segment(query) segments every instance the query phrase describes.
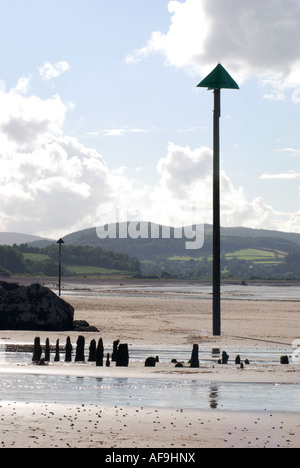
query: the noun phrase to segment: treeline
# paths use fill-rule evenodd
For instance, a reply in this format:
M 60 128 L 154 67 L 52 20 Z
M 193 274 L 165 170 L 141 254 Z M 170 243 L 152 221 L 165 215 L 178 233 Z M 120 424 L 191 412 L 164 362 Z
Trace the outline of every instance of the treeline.
M 300 280 L 300 251 L 296 251 L 288 255 L 281 261 L 277 263 L 256 263 L 252 261 L 243 260 L 235 258 L 231 259 L 226 259 L 223 255 L 221 259 L 221 275 L 223 280 L 290 280 L 288 281 Z M 199 260 L 190 259 L 189 261 L 183 262 L 165 261 L 152 263 L 148 262 L 146 268 L 141 266 L 147 277 L 167 279 L 198 279 L 211 281 L 212 275 L 212 268 L 213 264 L 212 260 L 204 257 L 203 259 Z
M 5 274 L 34 274 L 32 275 L 42 274 L 48 276 L 56 276 L 58 270 L 59 250 L 57 245 L 53 245 L 43 248 L 32 247 L 22 243 L 20 246 L 0 246 L 0 273 Z M 127 254 L 117 253 L 105 250 L 100 247 L 95 248 L 87 246 L 81 246 L 63 245 L 63 255 L 62 276 L 71 276 L 67 266 L 74 266 L 97 267 L 136 274 L 140 273 L 140 263 L 138 259 L 129 257 Z M 35 254 L 30 257 L 23 254 Z

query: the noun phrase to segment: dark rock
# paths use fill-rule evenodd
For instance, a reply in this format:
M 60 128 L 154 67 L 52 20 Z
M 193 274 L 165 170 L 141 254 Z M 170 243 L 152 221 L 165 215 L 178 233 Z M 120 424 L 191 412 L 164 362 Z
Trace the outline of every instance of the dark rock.
M 222 364 L 227 364 L 229 359 L 229 355 L 224 351 L 223 350 L 222 357 Z
M 281 356 L 280 359 L 280 364 L 284 365 L 288 365 L 289 363 L 289 357 L 285 355 L 286 356 Z
M 237 365 L 241 364 L 241 360 L 240 355 L 237 355 L 235 359 L 235 364 Z
M 54 293 L 49 289 L 37 283 L 30 286 L 20 286 L 15 283 L 9 283 L 2 281 L 0 283 L 0 329 L 4 330 L 29 330 L 52 331 L 65 331 L 73 329 L 74 308 L 69 304 Z
M 175 365 L 175 368 L 183 368 L 184 366 L 185 365 L 181 362 L 177 362 Z
M 99 330 L 95 327 L 90 325 L 87 321 L 83 320 L 77 320 L 73 321 L 73 330 L 79 332 L 99 332 Z
M 148 357 L 145 362 L 145 367 L 155 367 L 156 365 L 156 359 L 153 357 Z

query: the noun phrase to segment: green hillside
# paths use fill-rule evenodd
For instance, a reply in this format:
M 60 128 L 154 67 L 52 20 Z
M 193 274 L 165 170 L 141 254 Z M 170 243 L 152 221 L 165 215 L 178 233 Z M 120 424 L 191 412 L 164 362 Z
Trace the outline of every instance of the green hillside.
M 115 238 L 100 238 L 97 234 L 98 230 L 94 228 L 72 233 L 64 237 L 63 254 L 63 275 L 68 276 L 78 276 L 122 274 L 139 275 L 162 278 L 202 279 L 210 280 L 212 275 L 212 226 L 205 225 L 203 247 L 196 249 L 187 249 L 187 242 L 192 240 L 178 234 L 185 232 L 189 237 L 192 228 L 181 230 L 155 225 L 152 232 L 149 223 L 138 223 L 136 237 L 122 236 L 128 227 L 127 223 L 105 226 L 116 234 Z M 242 228 L 221 228 L 221 259 L 222 275 L 224 279 L 277 279 L 300 280 L 300 234 Z M 57 276 L 58 249 L 56 244 L 41 248 L 31 243 L 15 247 L 0 247 L 0 272 L 43 274 L 50 276 Z M 143 230 L 143 238 L 139 237 L 139 229 Z M 152 233 L 156 232 L 157 238 L 153 238 Z
M 204 245 L 198 250 L 186 250 L 186 238 L 176 238 L 174 229 L 170 228 L 170 238 L 152 239 L 150 235 L 145 239 L 118 238 L 119 226 L 116 226 L 117 238 L 100 239 L 97 235 L 97 229 L 93 228 L 73 233 L 63 239 L 67 244 L 100 246 L 118 252 L 125 252 L 131 256 L 137 257 L 140 261 L 143 274 L 166 277 L 199 278 L 210 279 L 212 266 L 212 226 L 205 225 Z M 300 234 L 242 228 L 222 228 L 221 235 L 221 257 L 224 278 L 241 278 L 300 279 L 297 265 L 291 266 L 286 259 L 295 252 L 300 251 Z M 162 226 L 159 226 L 160 232 L 162 232 Z

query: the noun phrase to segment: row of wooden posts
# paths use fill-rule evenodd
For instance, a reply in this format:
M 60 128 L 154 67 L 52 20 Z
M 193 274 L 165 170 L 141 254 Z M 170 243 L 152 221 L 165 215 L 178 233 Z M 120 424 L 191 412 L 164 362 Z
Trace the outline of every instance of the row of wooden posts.
M 110 357 L 110 353 L 106 353 L 106 366 L 109 367 L 111 361 L 116 362 L 116 366 L 128 367 L 129 361 L 128 344 L 120 344 L 119 339 L 113 343 L 113 352 Z M 99 338 L 98 345 L 94 339 L 90 342 L 88 361 L 96 363 L 96 366 L 102 367 L 104 364 L 104 347 L 102 338 Z M 34 348 L 32 361 L 36 363 L 45 363 L 50 362 L 50 343 L 48 338 L 46 339 L 45 348 L 45 356 L 43 359 L 42 356 L 43 350 L 40 342 L 40 338 L 36 336 L 34 343 Z M 75 358 L 75 362 L 85 362 L 85 339 L 83 336 L 79 336 L 77 340 Z M 72 362 L 73 348 L 70 337 L 67 337 L 66 344 L 64 349 L 65 355 L 64 362 Z M 59 362 L 61 352 L 59 338 L 56 342 L 54 362 Z

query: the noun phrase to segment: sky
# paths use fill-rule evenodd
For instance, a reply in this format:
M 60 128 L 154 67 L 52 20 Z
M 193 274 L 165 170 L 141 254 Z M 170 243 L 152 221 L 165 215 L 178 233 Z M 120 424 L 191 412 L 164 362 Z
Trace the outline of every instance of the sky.
M 240 86 L 240 90 L 223 90 L 221 128 L 221 222 L 223 226 L 240 226 L 300 233 L 300 0 L 9 0 L 0 0 L 2 22 L 0 32 L 0 231 L 17 232 L 58 238 L 77 230 L 100 226 L 114 220 L 138 219 L 176 226 L 212 222 L 212 148 L 213 92 L 196 86 L 220 62 Z

